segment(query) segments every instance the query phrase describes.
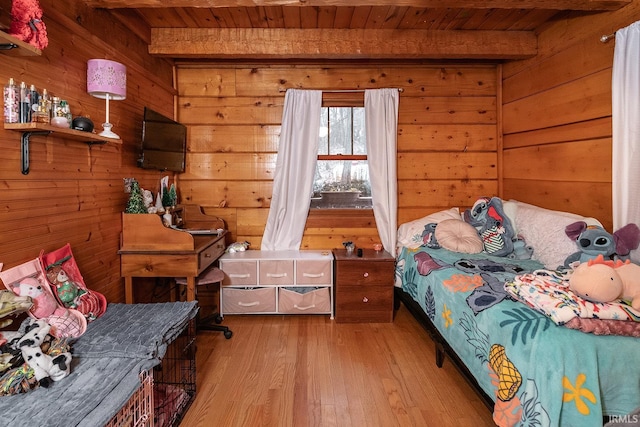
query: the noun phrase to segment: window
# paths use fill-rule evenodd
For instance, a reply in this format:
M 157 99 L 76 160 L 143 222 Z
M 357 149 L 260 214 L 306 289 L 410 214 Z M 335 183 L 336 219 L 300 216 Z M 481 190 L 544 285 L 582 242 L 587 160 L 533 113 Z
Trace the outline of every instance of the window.
M 365 120 L 364 107 L 358 106 L 322 106 L 317 166 L 315 174 L 311 208 L 372 208 L 371 191 L 366 149 Z

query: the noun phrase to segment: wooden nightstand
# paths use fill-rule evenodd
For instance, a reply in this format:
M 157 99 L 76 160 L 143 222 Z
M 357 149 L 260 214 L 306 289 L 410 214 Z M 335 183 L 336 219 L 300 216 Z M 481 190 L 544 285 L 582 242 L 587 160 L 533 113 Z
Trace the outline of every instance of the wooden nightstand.
M 377 252 L 372 249 L 363 249 L 363 257 L 357 257 L 357 250 L 352 254 L 347 254 L 346 250 L 333 250 L 335 261 L 335 322 L 393 322 L 393 315 L 394 280 L 395 260 L 386 250 Z

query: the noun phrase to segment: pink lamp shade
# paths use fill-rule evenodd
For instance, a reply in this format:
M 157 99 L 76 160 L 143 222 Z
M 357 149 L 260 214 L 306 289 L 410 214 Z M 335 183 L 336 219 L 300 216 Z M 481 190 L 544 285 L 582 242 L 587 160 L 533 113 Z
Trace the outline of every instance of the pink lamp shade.
M 108 94 L 111 100 L 122 100 L 126 99 L 126 68 L 123 64 L 113 61 L 101 59 L 92 59 L 87 61 L 87 92 L 93 96 L 102 99 L 106 99 Z
M 118 135 L 111 131 L 112 125 L 109 121 L 109 100 L 122 100 L 126 99 L 126 68 L 123 64 L 113 61 L 102 59 L 92 59 L 87 61 L 87 92 L 95 97 L 106 100 L 106 119 L 103 125 L 103 131 L 99 135 L 110 138 L 119 139 Z

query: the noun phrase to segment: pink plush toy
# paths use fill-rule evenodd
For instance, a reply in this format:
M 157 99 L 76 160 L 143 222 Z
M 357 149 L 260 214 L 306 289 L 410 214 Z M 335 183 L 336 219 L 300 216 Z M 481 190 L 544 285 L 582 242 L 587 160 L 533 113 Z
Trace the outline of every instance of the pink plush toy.
M 40 283 L 35 278 L 27 277 L 20 280 L 19 284 L 13 288 L 14 293 L 20 296 L 30 296 L 33 302 L 33 306 L 29 311 L 35 318 L 40 319 L 45 318 L 53 314 L 59 306 L 55 298 L 51 292 L 47 292 Z
M 598 255 L 598 257 L 578 265 L 573 272 L 569 280 L 569 287 L 575 293 L 585 299 L 594 302 L 609 302 L 621 299 L 631 304 L 634 309 L 640 311 L 640 266 L 629 261 L 605 261 L 603 255 Z

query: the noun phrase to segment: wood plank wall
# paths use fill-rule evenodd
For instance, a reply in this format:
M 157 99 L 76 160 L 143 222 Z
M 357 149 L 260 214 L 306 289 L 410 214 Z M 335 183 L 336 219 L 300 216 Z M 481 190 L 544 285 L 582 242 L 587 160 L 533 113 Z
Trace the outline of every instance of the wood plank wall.
M 324 64 L 320 65 L 241 65 L 181 63 L 177 65 L 178 118 L 190 128 L 186 173 L 180 175 L 178 190 L 183 201 L 202 205 L 206 213 L 218 215 L 226 219 L 233 241 L 249 240 L 252 248 L 259 249 L 270 204 L 285 90 L 291 88 L 330 90 L 393 87 L 402 88 L 399 107 L 398 166 L 399 224 L 451 206 L 469 206 L 480 196 L 498 194 L 498 155 L 497 66 L 487 65 L 403 65 L 393 66 Z M 353 240 L 357 246 L 368 247 L 379 240 L 372 213 L 339 211 L 311 211 L 302 241 L 305 249 L 339 248 L 344 240 Z
M 609 231 L 612 227 L 611 159 L 611 81 L 614 41 L 605 44 L 599 41 L 602 35 L 609 34 L 640 19 L 640 2 L 634 2 L 618 11 L 593 15 L 575 15 L 555 22 L 539 34 L 539 54 L 536 58 L 505 64 L 503 68 L 503 99 L 504 165 L 503 196 L 554 209 L 574 212 L 598 218 Z
M 84 279 L 91 289 L 104 293 L 110 302 L 124 302 L 124 290 L 120 276 L 119 239 L 121 228 L 120 213 L 125 209 L 127 196 L 124 192 L 123 177 L 136 177 L 144 187 L 154 190 L 161 173 L 142 170 L 136 167 L 143 109 L 146 104 L 172 117 L 174 112 L 173 68 L 169 62 L 148 56 L 146 43 L 131 33 L 106 11 L 88 9 L 81 0 L 64 2 L 64 7 L 52 0 L 41 0 L 50 44 L 39 57 L 22 57 L 0 52 L 0 81 L 3 85 L 12 77 L 18 82 L 25 81 L 69 101 L 73 114 L 90 116 L 99 130 L 104 119 L 105 101 L 86 94 L 86 61 L 92 58 L 106 58 L 121 62 L 127 66 L 127 100 L 111 102 L 110 120 L 123 141 L 122 145 L 110 144 L 89 146 L 82 142 L 68 140 L 57 135 L 32 137 L 30 147 L 31 168 L 28 176 L 21 173 L 20 150 L 20 133 L 0 128 L 0 166 L 2 207 L 0 211 L 0 260 L 5 269 L 37 257 L 41 250 L 50 251 L 70 243 Z M 0 24 L 9 26 L 10 0 L 0 0 Z

